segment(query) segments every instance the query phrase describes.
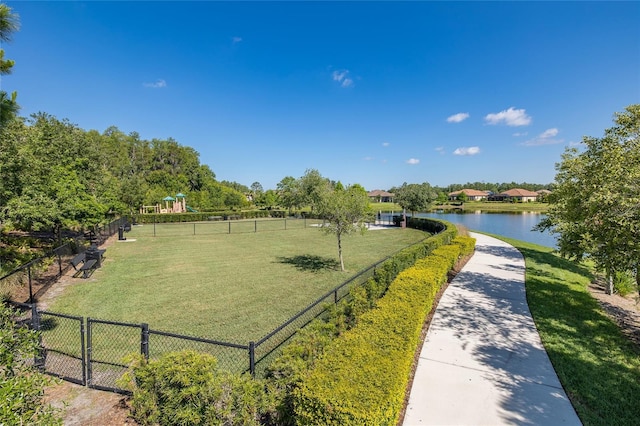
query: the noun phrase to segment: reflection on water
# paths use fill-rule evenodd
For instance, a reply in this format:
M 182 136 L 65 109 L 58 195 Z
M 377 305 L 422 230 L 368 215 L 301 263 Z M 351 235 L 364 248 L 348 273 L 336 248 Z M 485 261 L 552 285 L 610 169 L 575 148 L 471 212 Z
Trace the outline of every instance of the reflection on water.
M 430 217 L 445 220 L 455 224 L 460 224 L 471 230 L 475 230 L 504 236 L 549 247 L 557 247 L 556 238 L 547 232 L 532 231 L 532 228 L 538 224 L 545 216 L 544 213 L 532 211 L 528 212 L 505 212 L 474 210 L 476 211 L 460 210 L 457 209 L 453 211 L 449 210 L 445 211 L 442 210 L 425 213 L 418 213 L 415 217 Z

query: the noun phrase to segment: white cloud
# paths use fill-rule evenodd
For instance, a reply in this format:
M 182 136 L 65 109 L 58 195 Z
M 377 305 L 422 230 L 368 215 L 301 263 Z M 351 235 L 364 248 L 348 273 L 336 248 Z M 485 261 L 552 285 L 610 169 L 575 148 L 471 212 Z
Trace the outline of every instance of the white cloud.
M 390 144 L 389 142 L 383 142 L 382 145 L 383 147 L 387 147 L 391 145 Z
M 527 146 L 537 146 L 544 145 L 559 144 L 565 141 L 562 139 L 555 139 L 559 132 L 558 128 L 551 128 L 546 130 L 542 133 L 536 137 L 527 141 L 523 142 L 522 145 Z
M 337 70 L 332 73 L 332 79 L 337 82 L 340 83 L 341 87 L 349 87 L 353 85 L 353 79 L 349 76 L 350 74 L 349 70 Z
M 365 161 L 370 161 L 374 160 L 374 157 L 368 156 L 367 156 L 362 159 Z
M 532 118 L 526 114 L 525 109 L 515 109 L 512 107 L 509 108 L 498 113 L 491 113 L 484 117 L 487 123 L 492 125 L 503 124 L 514 127 L 519 126 L 525 126 L 531 124 Z
M 414 165 L 419 164 L 420 160 L 415 158 L 411 158 L 407 160 L 406 163 L 410 165 Z
M 515 137 L 527 136 L 528 134 L 528 132 L 517 132 L 512 135 Z
M 233 38 L 232 36 L 232 41 L 234 44 L 239 43 L 243 41 L 242 37 L 234 36 Z
M 154 82 L 150 83 L 143 83 L 144 88 L 145 87 L 152 88 L 163 88 L 167 86 L 167 85 L 166 81 L 162 79 L 159 79 Z
M 472 146 L 474 147 L 461 147 L 456 149 L 453 153 L 455 155 L 467 156 L 468 155 L 470 156 L 479 154 L 480 152 L 480 148 L 476 146 Z
M 555 137 L 559 132 L 557 128 L 552 128 L 544 131 L 539 137 L 542 138 L 548 138 Z
M 450 123 L 459 123 L 465 120 L 470 117 L 469 113 L 458 113 L 448 117 L 446 121 Z
M 436 151 L 440 153 L 442 155 L 446 154 L 445 153 L 444 147 L 436 147 L 435 150 Z

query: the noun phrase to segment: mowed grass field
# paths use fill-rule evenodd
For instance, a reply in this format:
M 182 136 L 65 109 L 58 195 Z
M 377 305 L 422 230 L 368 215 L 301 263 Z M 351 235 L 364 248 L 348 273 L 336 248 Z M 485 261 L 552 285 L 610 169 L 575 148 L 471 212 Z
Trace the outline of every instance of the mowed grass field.
M 343 250 L 346 272 L 339 271 L 336 236 L 324 234 L 316 227 L 291 227 L 286 230 L 250 232 L 255 225 L 255 221 L 234 222 L 232 226 L 244 226 L 246 230 L 238 233 L 204 232 L 204 224 L 196 225 L 196 236 L 192 232 L 194 224 L 156 225 L 156 237 L 153 237 L 153 225 L 136 226 L 126 235 L 127 241 L 108 245 L 103 264 L 89 279 L 73 278 L 74 282 L 49 307 L 50 311 L 108 320 L 135 323 L 147 322 L 152 329 L 244 344 L 260 338 L 328 291 L 373 263 L 428 236 L 419 230 L 394 228 L 368 231 L 364 235 L 356 234 L 343 237 Z

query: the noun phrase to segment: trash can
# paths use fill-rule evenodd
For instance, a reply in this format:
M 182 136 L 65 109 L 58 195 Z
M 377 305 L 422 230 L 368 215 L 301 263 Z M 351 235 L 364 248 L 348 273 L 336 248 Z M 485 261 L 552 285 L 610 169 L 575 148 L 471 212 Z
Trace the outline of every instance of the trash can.
M 124 226 L 119 226 L 118 231 L 118 239 L 119 241 L 123 241 L 126 240 L 126 237 L 124 237 Z
M 101 266 L 101 256 L 102 254 L 95 245 L 91 245 L 85 252 L 85 258 L 86 260 L 95 259 L 96 261 L 96 268 L 102 267 Z

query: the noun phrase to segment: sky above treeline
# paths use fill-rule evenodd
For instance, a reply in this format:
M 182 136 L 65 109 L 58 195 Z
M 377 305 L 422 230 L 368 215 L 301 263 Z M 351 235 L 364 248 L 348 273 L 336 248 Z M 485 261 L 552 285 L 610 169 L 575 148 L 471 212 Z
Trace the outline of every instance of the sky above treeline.
M 613 114 L 640 100 L 640 2 L 168 2 L 21 2 L 5 3 L 20 15 L 21 29 L 3 45 L 5 57 L 16 61 L 12 74 L 1 78 L 2 90 L 17 91 L 22 117 L 42 111 L 100 133 L 114 125 L 125 133 L 138 132 L 142 139 L 172 139 L 194 148 L 219 179 L 250 185 L 255 181 L 272 190 L 284 176 L 301 177 L 307 169 L 317 169 L 323 176 L 347 184 L 359 183 L 369 190 L 426 182 L 439 186 L 470 181 L 551 183 L 565 147 L 579 146 L 583 136 L 600 136 L 612 123 Z

